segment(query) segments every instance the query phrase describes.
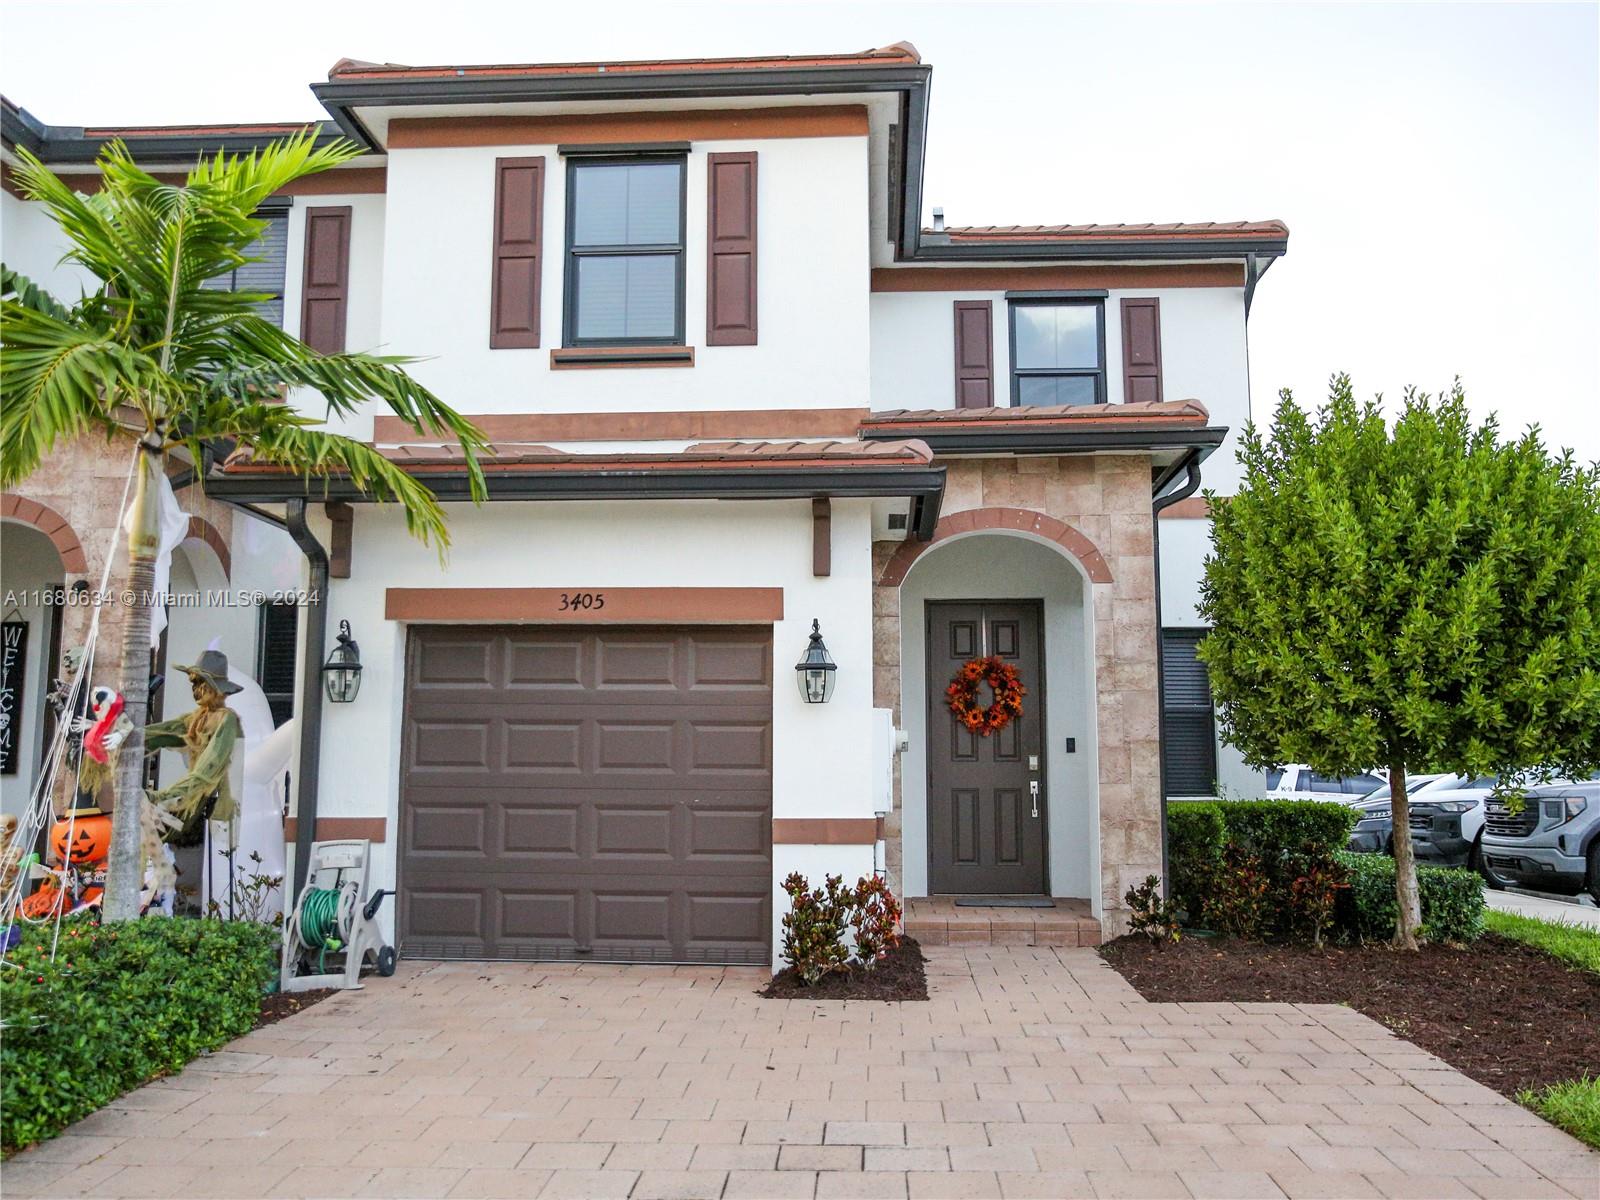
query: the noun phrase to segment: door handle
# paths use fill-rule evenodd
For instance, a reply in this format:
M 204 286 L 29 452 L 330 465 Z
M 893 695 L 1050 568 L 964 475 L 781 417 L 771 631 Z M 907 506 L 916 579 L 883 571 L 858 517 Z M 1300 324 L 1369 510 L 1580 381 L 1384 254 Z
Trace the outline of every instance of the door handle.
M 1029 784 L 1032 804 L 1032 818 L 1039 818 L 1039 791 L 1040 787 L 1038 779 L 1032 779 Z

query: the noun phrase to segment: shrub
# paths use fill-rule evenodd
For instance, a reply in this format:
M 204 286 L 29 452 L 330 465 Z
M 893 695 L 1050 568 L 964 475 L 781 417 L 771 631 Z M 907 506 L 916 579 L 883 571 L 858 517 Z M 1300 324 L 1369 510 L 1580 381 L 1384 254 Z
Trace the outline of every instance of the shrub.
M 781 884 L 790 899 L 790 908 L 783 918 L 783 956 L 806 985 L 814 985 L 827 975 L 845 969 L 849 960 L 844 942 L 844 931 L 848 919 L 850 894 L 842 888 L 842 876 L 827 875 L 823 889 L 812 889 L 804 876 L 794 871 Z
M 1161 899 L 1160 880 L 1156 875 L 1149 875 L 1141 886 L 1129 889 L 1124 898 L 1132 914 L 1130 926 L 1132 932 L 1145 934 L 1158 948 L 1170 941 L 1175 943 L 1181 940 L 1181 929 L 1175 908 Z
M 1168 855 L 1172 902 L 1184 911 L 1190 924 L 1204 924 L 1243 938 L 1292 938 L 1308 932 L 1315 943 L 1329 924 L 1341 876 L 1333 856 L 1345 847 L 1357 813 L 1340 803 L 1262 800 L 1174 803 L 1168 810 Z
M 898 947 L 901 939 L 902 907 L 883 879 L 874 875 L 861 878 L 855 889 L 850 922 L 855 934 L 855 952 L 863 967 L 869 970 L 882 958 Z
M 1423 920 L 1422 935 L 1432 941 L 1468 942 L 1484 932 L 1484 905 L 1482 881 L 1474 870 L 1418 865 L 1418 880 Z M 1365 941 L 1388 941 L 1393 937 L 1398 914 L 1394 861 L 1386 856 L 1343 852 L 1336 855 L 1349 883 L 1349 899 L 1336 918 L 1346 936 Z
M 50 963 L 51 926 L 25 927 L 22 941 L 7 958 L 18 966 L 0 971 L 0 1011 L 4 1012 L 5 1034 L 0 1043 L 0 1142 L 8 1152 L 49 1136 L 129 1090 L 249 1031 L 256 1022 L 264 989 L 277 971 L 278 933 L 251 923 L 153 917 L 104 927 L 80 918 L 63 922 L 56 962 Z

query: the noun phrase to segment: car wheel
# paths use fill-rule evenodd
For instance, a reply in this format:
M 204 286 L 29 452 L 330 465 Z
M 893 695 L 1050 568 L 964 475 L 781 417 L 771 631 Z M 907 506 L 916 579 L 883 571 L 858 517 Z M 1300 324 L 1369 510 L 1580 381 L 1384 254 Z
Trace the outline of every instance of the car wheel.
M 1589 848 L 1587 867 L 1587 890 L 1596 903 L 1600 905 L 1600 839 Z
M 1492 890 L 1501 891 L 1507 886 L 1490 872 L 1483 861 L 1481 835 L 1479 840 L 1474 843 L 1469 852 L 1467 868 L 1476 871 L 1481 875 L 1488 887 Z

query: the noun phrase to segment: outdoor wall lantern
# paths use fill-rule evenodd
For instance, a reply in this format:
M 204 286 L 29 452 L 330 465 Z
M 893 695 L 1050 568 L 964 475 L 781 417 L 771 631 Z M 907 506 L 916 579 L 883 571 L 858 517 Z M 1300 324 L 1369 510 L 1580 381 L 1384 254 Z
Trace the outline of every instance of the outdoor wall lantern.
M 823 641 L 818 620 L 814 619 L 808 647 L 801 661 L 796 665 L 797 681 L 801 696 L 806 703 L 817 704 L 828 702 L 834 688 L 837 668 Z
M 341 620 L 336 646 L 321 669 L 328 699 L 334 703 L 350 703 L 356 698 L 360 687 L 362 665 L 359 658 L 359 647 L 352 637 L 348 621 Z

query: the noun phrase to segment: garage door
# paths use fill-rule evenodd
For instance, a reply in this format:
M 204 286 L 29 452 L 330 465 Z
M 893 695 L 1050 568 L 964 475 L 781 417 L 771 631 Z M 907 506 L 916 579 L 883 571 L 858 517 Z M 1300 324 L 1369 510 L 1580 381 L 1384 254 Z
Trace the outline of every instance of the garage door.
M 409 957 L 667 962 L 764 963 L 770 961 L 771 835 L 771 650 L 769 629 L 711 629 L 421 627 L 412 629 L 408 649 L 399 864 L 401 952 Z

